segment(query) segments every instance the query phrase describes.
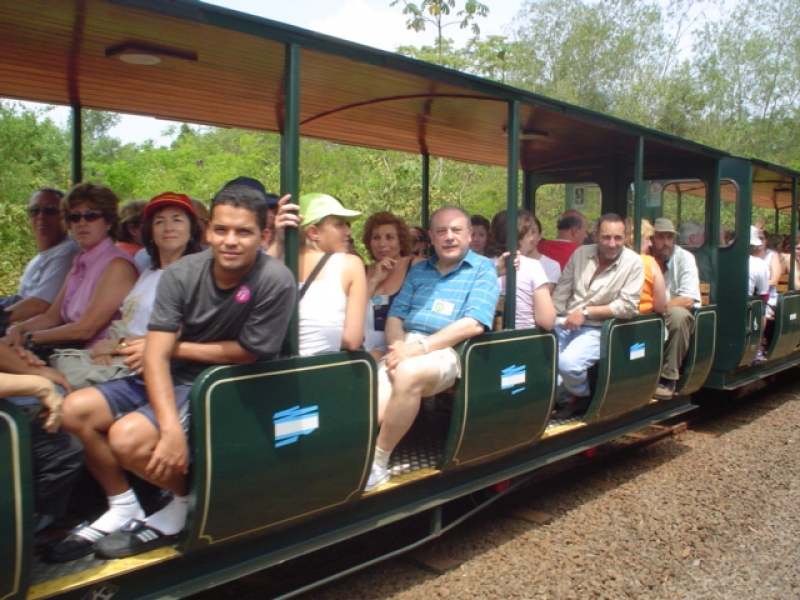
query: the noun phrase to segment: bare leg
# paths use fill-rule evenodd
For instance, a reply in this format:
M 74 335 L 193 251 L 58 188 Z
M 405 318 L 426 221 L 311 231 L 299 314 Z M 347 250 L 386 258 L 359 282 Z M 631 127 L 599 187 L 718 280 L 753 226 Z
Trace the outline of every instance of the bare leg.
M 377 441 L 377 445 L 384 450 L 390 451 L 394 449 L 410 428 L 418 414 L 422 397 L 430 395 L 438 381 L 440 376 L 439 366 L 437 362 L 432 362 L 425 356 L 418 356 L 406 360 L 400 363 L 393 374 L 392 389 L 383 413 L 383 419 Z
M 159 431 L 149 419 L 141 413 L 133 412 L 122 418 L 113 425 L 109 432 L 109 443 L 113 453 L 121 466 L 125 469 L 132 472 L 141 478 L 161 488 L 166 489 L 176 495 L 183 496 L 188 493 L 187 480 L 185 474 L 175 474 L 164 479 L 157 479 L 144 472 L 159 439 Z
M 62 421 L 63 429 L 77 436 L 84 446 L 85 464 L 91 473 L 102 487 L 107 496 L 114 496 L 127 491 L 130 487 L 122 467 L 117 460 L 109 444 L 107 433 L 115 422 L 109 406 L 104 397 L 95 387 L 89 387 L 73 393 L 65 398 Z

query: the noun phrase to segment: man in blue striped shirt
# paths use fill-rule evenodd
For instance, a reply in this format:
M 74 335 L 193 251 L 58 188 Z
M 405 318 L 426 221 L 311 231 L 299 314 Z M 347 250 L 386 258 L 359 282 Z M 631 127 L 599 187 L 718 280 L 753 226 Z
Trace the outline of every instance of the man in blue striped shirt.
M 388 352 L 379 366 L 379 419 L 381 427 L 377 440 L 374 463 L 365 490 L 369 491 L 389 480 L 388 464 L 391 453 L 410 428 L 418 414 L 422 397 L 433 395 L 451 387 L 461 372 L 460 358 L 452 347 L 491 328 L 499 293 L 496 270 L 493 262 L 470 251 L 471 226 L 470 215 L 460 207 L 446 206 L 432 214 L 430 234 L 435 253 L 431 258 L 412 267 L 389 313 L 385 330 Z

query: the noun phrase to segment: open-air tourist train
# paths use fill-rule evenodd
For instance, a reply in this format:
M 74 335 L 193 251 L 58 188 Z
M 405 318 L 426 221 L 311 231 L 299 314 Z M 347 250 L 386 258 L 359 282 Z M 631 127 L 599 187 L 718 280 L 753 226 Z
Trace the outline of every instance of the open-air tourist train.
M 763 327 L 761 299 L 748 296 L 748 243 L 754 206 L 790 213 L 792 234 L 797 231 L 798 172 L 714 149 L 498 83 L 259 18 L 189 0 L 33 0 L 0 4 L 0 97 L 73 107 L 73 181 L 81 181 L 81 110 L 85 108 L 153 116 L 174 121 L 281 133 L 281 191 L 297 197 L 300 179 L 299 144 L 301 137 L 420 156 L 422 177 L 421 219 L 428 216 L 430 158 L 441 158 L 507 169 L 507 207 L 513 218 L 519 205 L 535 212 L 537 197 L 559 185 L 567 209 L 597 206 L 596 215 L 613 212 L 639 220 L 667 216 L 677 225 L 690 218 L 704 223 L 705 243 L 692 249 L 700 264 L 703 300 L 674 399 L 653 401 L 663 355 L 664 323 L 658 314 L 605 322 L 591 405 L 585 415 L 565 421 L 552 421 L 558 345 L 552 332 L 513 329 L 514 275 L 510 275 L 501 326 L 459 346 L 464 372 L 451 392 L 452 409 L 414 427 L 393 458 L 391 484 L 364 493 L 377 432 L 376 363 L 366 352 L 342 352 L 310 357 L 289 356 L 244 367 L 213 366 L 195 381 L 191 396 L 192 510 L 178 544 L 117 562 L 88 558 L 57 566 L 43 564 L 34 554 L 33 484 L 27 418 L 14 406 L 0 399 L 0 600 L 31 598 L 136 598 L 181 597 L 387 527 L 383 559 L 441 534 L 544 465 L 692 409 L 692 395 L 702 389 L 736 390 L 800 363 L 800 296 L 795 288 L 794 266 L 780 293 L 765 362 L 755 362 Z M 355 558 L 330 578 L 363 565 Z M 296 352 L 297 327 L 288 337 Z

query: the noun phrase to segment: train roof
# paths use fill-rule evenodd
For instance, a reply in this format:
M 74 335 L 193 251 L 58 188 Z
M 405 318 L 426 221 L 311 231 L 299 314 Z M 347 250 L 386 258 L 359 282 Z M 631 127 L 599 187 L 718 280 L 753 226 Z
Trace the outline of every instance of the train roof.
M 515 88 L 420 61 L 193 0 L 33 0 L 29 2 L 3 2 L 0 8 L 3 51 L 0 55 L 0 96 L 217 126 L 281 132 L 284 112 L 285 44 L 297 45 L 300 56 L 300 136 L 377 149 L 400 151 L 493 166 L 507 166 L 508 101 L 520 102 L 521 168 L 540 171 L 577 160 L 589 162 L 612 153 L 632 158 L 637 136 L 644 137 L 646 163 L 667 158 L 715 161 L 728 153 Z M 158 65 L 129 64 L 119 58 L 139 53 L 158 56 Z M 766 190 L 758 205 L 774 206 Z M 764 163 L 764 171 L 780 172 Z

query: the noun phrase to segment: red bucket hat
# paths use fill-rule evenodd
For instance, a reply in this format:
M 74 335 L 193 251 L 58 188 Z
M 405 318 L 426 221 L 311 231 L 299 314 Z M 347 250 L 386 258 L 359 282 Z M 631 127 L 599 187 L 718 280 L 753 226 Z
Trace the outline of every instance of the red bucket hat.
M 143 213 L 144 219 L 149 218 L 154 211 L 169 206 L 174 206 L 185 210 L 196 217 L 196 212 L 193 204 L 191 200 L 187 195 L 171 192 L 165 192 L 152 198 L 144 208 Z

